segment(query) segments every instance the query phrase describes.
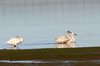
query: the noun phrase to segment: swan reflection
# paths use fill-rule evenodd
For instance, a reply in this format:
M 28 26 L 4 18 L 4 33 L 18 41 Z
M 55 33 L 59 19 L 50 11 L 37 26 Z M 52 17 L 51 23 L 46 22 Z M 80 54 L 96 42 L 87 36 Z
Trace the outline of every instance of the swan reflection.
M 75 42 L 70 42 L 72 43 L 68 43 L 70 49 L 71 48 L 75 48 L 76 44 Z
M 70 46 L 67 44 L 58 44 L 57 43 L 56 48 L 68 48 Z
M 13 50 L 20 49 L 17 47 L 11 47 L 6 49 L 12 49 Z
M 56 44 L 56 48 L 75 48 L 75 42 L 71 43 L 63 44 Z

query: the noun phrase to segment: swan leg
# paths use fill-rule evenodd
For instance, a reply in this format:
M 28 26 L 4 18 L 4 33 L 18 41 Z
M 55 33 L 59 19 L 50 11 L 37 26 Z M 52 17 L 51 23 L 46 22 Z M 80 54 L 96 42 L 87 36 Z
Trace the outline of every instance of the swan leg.
M 16 45 L 13 46 L 16 47 Z

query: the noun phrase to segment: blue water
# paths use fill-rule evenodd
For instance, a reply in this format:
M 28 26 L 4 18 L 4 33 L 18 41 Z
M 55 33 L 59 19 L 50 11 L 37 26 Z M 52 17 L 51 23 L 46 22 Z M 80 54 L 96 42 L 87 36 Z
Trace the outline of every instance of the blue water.
M 23 37 L 25 41 L 22 44 L 18 45 L 18 48 L 26 49 L 42 48 L 55 48 L 56 45 L 54 39 L 55 38 L 61 35 L 65 35 L 66 31 L 70 30 L 78 34 L 75 36 L 76 40 L 76 47 L 87 47 L 96 46 L 100 46 L 100 25 L 100 4 L 99 5 L 100 1 L 98 0 L 1 0 L 0 3 L 0 49 L 13 47 L 14 46 L 9 46 L 5 44 L 9 39 L 16 36 L 17 35 L 19 35 Z

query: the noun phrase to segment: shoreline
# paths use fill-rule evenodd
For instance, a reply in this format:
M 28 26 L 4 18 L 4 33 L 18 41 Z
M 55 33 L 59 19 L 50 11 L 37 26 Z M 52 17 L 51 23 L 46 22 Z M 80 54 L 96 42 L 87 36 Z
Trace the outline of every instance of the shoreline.
M 100 47 L 85 47 L 83 48 L 56 48 L 42 49 L 25 49 L 11 50 L 12 49 L 8 50 L 9 49 L 4 50 L 0 50 L 0 58 L 1 56 L 0 60 L 100 60 Z

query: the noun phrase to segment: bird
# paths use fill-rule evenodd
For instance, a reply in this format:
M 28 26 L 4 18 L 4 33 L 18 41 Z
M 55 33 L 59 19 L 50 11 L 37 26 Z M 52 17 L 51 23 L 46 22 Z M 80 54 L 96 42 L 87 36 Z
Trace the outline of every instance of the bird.
M 66 43 L 68 44 L 70 48 L 74 48 L 75 47 L 76 39 L 73 37 L 77 35 L 76 33 L 72 32 L 71 33 L 71 37 L 70 35 L 71 39 Z
M 60 36 L 56 38 L 55 37 L 55 41 L 59 44 L 64 44 L 70 40 L 71 39 L 69 35 L 68 34 L 72 32 L 68 31 L 66 32 L 66 36 Z
M 69 39 L 68 43 L 72 42 L 70 43 L 76 43 L 76 39 L 73 37 L 77 35 L 76 33 L 72 32 L 71 31 L 70 41 Z
M 59 44 L 59 42 L 56 46 L 56 48 L 74 48 L 75 46 L 76 41 L 74 37 L 74 36 L 78 35 L 76 33 L 72 32 L 70 33 L 72 34 L 68 36 L 70 37 L 69 41 L 68 41 L 63 44 Z
M 12 38 L 5 43 L 9 45 L 14 45 L 14 47 L 17 47 L 15 46 L 23 42 L 25 40 L 21 37 L 19 36 L 15 36 L 17 37 Z

